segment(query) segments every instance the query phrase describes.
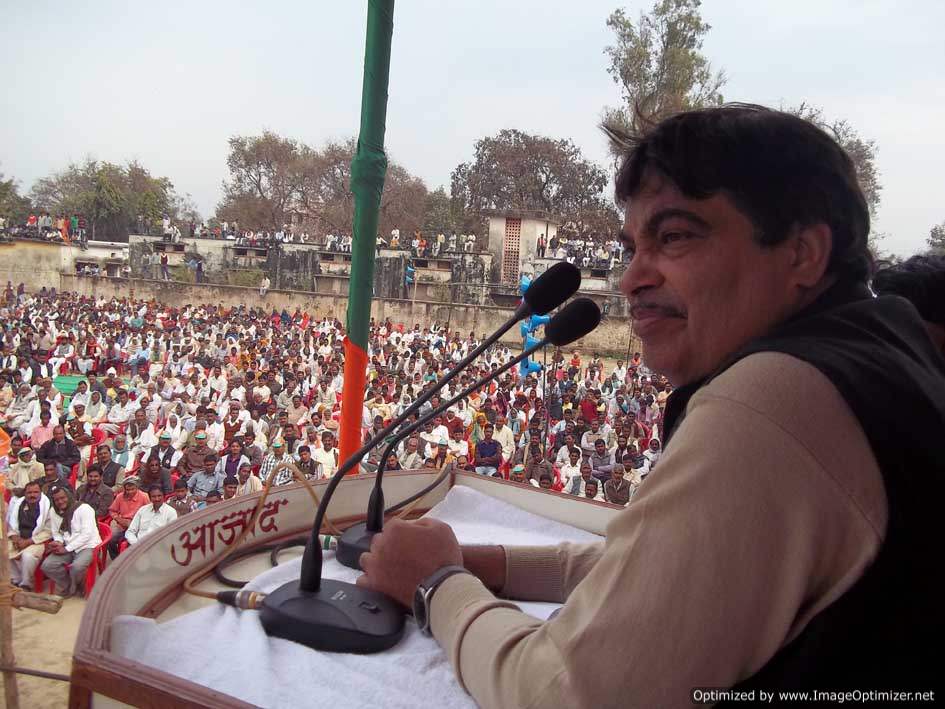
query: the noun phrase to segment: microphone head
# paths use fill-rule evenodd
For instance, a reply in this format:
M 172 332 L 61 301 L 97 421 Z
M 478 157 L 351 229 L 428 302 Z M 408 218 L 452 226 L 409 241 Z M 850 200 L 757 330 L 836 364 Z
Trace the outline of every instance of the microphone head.
M 531 314 L 543 315 L 555 309 L 577 292 L 581 282 L 580 270 L 572 264 L 562 261 L 553 265 L 532 282 L 523 295 L 523 299 L 530 309 Z
M 544 328 L 544 337 L 550 343 L 556 346 L 565 346 L 587 335 L 599 325 L 601 317 L 601 312 L 598 306 L 589 298 L 581 297 L 570 302 L 560 310 Z

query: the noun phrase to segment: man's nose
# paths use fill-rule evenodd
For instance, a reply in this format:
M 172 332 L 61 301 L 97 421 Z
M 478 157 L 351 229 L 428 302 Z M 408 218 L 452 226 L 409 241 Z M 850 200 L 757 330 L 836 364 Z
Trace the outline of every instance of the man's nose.
M 620 290 L 628 298 L 647 288 L 654 288 L 659 286 L 663 280 L 655 257 L 641 249 L 634 254 L 620 281 Z

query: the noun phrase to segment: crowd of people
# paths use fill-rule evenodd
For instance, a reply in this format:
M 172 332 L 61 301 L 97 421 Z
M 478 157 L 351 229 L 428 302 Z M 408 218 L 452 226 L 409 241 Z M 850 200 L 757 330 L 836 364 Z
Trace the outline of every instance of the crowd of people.
M 107 523 L 111 556 L 181 515 L 221 499 L 256 492 L 273 473 L 276 485 L 292 482 L 292 470 L 278 465 L 291 461 L 311 480 L 329 477 L 338 467 L 337 439 L 342 383 L 344 326 L 336 319 L 307 313 L 207 305 L 170 306 L 154 301 L 94 298 L 44 289 L 34 295 L 8 284 L 0 313 L 4 324 L 0 362 L 0 425 L 9 439 L 9 452 L 0 462 L 5 491 L 13 500 L 7 520 L 17 582 L 27 586 L 38 563 L 63 592 L 80 591 L 83 570 L 102 537 L 95 523 Z M 600 357 L 554 351 L 547 371 L 520 377 L 516 368 L 486 389 L 468 396 L 401 443 L 386 469 L 442 468 L 447 465 L 525 485 L 625 505 L 660 458 L 659 429 L 669 386 L 634 357 L 607 369 Z M 481 341 L 472 333 L 449 332 L 437 322 L 426 327 L 371 321 L 369 378 L 362 415 L 362 432 L 366 439 L 399 414 Z M 419 410 L 421 415 L 514 356 L 508 347 L 498 344 Z M 70 396 L 56 389 L 57 376 L 68 373 L 79 377 Z M 362 472 L 377 470 L 379 449 L 362 461 Z
M 549 240 L 542 233 L 538 239 L 536 251 L 539 258 L 551 258 L 565 261 L 583 268 L 590 268 L 602 270 L 610 270 L 617 264 L 624 260 L 625 249 L 617 238 L 599 239 L 594 237 L 554 235 Z
M 28 238 L 67 243 L 74 243 L 85 248 L 88 241 L 88 224 L 85 216 L 77 213 L 71 215 L 63 214 L 52 215 L 48 212 L 31 212 L 24 223 L 17 223 L 9 219 L 4 215 L 0 215 L 0 234 L 7 238 Z

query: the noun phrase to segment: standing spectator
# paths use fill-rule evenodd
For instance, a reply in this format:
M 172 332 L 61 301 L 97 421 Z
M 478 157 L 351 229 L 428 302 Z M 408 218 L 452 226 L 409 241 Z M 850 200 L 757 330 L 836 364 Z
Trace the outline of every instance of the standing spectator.
M 166 281 L 170 280 L 169 267 L 169 261 L 168 256 L 166 252 L 161 252 L 160 258 L 161 278 Z

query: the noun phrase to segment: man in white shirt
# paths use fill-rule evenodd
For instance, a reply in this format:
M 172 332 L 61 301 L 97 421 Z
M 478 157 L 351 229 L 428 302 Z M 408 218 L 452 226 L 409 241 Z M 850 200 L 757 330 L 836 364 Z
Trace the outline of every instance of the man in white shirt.
M 326 478 L 330 478 L 338 468 L 338 453 L 334 446 L 334 434 L 330 431 L 325 431 L 322 435 L 322 447 L 312 451 L 312 458 L 319 464 L 321 471 L 321 477 Z
M 453 433 L 448 442 L 448 452 L 458 459 L 461 456 L 469 457 L 469 444 L 463 437 L 464 433 L 463 429 L 458 427 L 453 430 Z
M 493 437 L 502 447 L 502 455 L 505 462 L 510 461 L 515 451 L 515 446 L 514 435 L 511 428 L 506 425 L 506 417 L 501 414 L 497 414 L 495 420 Z
M 133 415 L 134 411 L 139 407 L 136 402 L 130 401 L 127 392 L 122 389 L 117 393 L 118 401 L 112 405 L 108 413 L 108 422 L 101 425 L 101 428 L 111 435 L 118 434 L 122 425 L 127 424 Z
M 151 504 L 145 505 L 138 509 L 125 533 L 125 539 L 132 546 L 146 535 L 176 520 L 178 515 L 172 506 L 166 504 L 163 490 L 160 485 L 152 485 L 149 489 L 148 493 Z
M 42 493 L 40 483 L 34 480 L 25 484 L 22 496 L 12 498 L 7 513 L 7 519 L 0 522 L 7 524 L 8 551 L 10 560 L 11 584 L 32 590 L 34 572 L 43 556 L 45 542 L 50 538 L 48 520 L 51 505 L 47 497 Z
M 99 531 L 94 509 L 87 504 L 75 501 L 65 487 L 57 487 L 52 490 L 52 507 L 49 514 L 52 541 L 47 546 L 48 554 L 41 564 L 42 572 L 55 583 L 57 591 L 63 597 L 71 596 L 82 587 L 86 571 L 92 560 L 93 551 L 101 542 Z

